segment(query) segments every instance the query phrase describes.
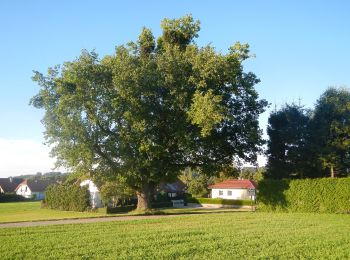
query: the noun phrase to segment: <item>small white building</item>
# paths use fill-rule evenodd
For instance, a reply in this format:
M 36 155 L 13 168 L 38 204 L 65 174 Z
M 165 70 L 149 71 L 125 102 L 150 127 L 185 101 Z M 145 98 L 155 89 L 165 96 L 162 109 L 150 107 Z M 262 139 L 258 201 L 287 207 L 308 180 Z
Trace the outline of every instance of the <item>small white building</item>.
M 99 208 L 103 207 L 103 205 L 99 189 L 98 188 L 92 180 L 89 179 L 82 181 L 80 184 L 81 187 L 86 186 L 88 186 L 88 190 L 90 194 L 90 199 L 91 207 L 94 208 Z
M 214 198 L 230 199 L 237 200 L 251 200 L 249 199 L 255 200 L 255 194 L 254 196 L 250 196 L 249 189 L 253 189 L 255 192 L 257 188 L 257 184 L 253 181 L 249 180 L 227 180 L 210 186 L 207 188 L 211 189 L 211 197 Z
M 24 180 L 19 184 L 15 190 L 16 194 L 22 196 L 26 198 L 29 198 L 37 200 L 41 200 L 45 198 L 45 191 L 49 185 L 54 183 L 54 182 L 46 180 Z

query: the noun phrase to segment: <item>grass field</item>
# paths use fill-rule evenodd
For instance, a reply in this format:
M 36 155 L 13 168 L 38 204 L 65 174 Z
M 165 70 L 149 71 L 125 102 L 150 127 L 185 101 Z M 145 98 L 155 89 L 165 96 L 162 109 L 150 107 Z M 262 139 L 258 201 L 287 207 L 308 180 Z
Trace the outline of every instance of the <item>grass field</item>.
M 17 202 L 13 203 L 0 203 L 0 223 L 9 222 L 31 221 L 40 220 L 44 220 L 61 219 L 70 218 L 93 217 L 102 216 L 106 214 L 95 212 L 72 212 L 55 210 L 47 209 L 41 209 L 40 202 Z
M 175 258 L 202 259 L 263 258 L 305 258 L 322 259 L 327 258 L 350 259 L 350 215 L 268 213 L 231 212 L 232 213 L 202 214 L 161 219 L 85 224 L 65 225 L 22 228 L 12 228 L 0 229 L 0 259 L 44 259 L 53 258 L 70 259 L 74 258 L 85 259 L 161 259 Z
M 80 218 L 102 217 L 107 216 L 117 216 L 134 215 L 140 214 L 136 212 L 125 213 L 109 214 L 98 212 L 83 212 L 63 211 L 48 209 L 42 209 L 40 206 L 40 202 L 17 202 L 13 203 L 0 203 L 0 223 L 17 222 L 31 221 L 63 219 Z M 185 208 L 169 208 L 158 210 L 157 214 L 182 214 L 197 213 L 220 212 L 224 212 L 241 211 L 236 209 L 207 209 Z

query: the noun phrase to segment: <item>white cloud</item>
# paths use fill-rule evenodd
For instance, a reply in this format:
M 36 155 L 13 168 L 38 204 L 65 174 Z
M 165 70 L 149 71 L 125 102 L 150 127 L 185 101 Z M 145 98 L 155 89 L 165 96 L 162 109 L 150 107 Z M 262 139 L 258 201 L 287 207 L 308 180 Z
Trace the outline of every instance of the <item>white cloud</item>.
M 16 176 L 22 174 L 34 174 L 38 172 L 47 172 L 52 170 L 54 166 L 55 159 L 49 157 L 49 148 L 41 143 L 34 140 L 22 140 L 18 139 L 14 140 L 0 138 L 0 177 Z

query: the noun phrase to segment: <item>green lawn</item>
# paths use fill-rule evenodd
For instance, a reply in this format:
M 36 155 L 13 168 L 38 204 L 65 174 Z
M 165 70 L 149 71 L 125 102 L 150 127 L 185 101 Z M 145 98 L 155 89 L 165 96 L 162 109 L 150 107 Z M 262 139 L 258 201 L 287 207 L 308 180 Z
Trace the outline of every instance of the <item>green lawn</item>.
M 50 220 L 60 219 L 79 218 L 103 217 L 106 216 L 117 216 L 134 215 L 140 214 L 136 212 L 125 213 L 109 214 L 102 213 L 102 211 L 98 212 L 83 212 L 63 211 L 48 209 L 42 209 L 40 206 L 40 202 L 16 202 L 14 203 L 0 203 L 0 223 L 17 222 L 29 221 Z M 157 214 L 184 214 L 197 213 L 220 212 L 224 212 L 241 211 L 236 209 L 210 209 L 176 208 L 159 209 Z
M 93 217 L 102 216 L 106 214 L 94 212 L 74 212 L 62 211 L 47 209 L 41 209 L 40 202 L 16 202 L 14 203 L 0 203 L 0 223 L 9 222 L 31 221 L 40 220 L 44 220 L 61 219 L 70 218 Z
M 0 229 L 0 259 L 46 259 L 51 258 L 70 259 L 74 258 L 79 259 L 173 259 L 177 258 L 196 259 L 268 258 L 297 258 L 320 259 L 329 258 L 350 259 L 350 215 L 310 214 L 228 212 L 230 213 L 202 214 L 162 219 L 140 220 L 86 224 L 48 226 L 42 227 Z

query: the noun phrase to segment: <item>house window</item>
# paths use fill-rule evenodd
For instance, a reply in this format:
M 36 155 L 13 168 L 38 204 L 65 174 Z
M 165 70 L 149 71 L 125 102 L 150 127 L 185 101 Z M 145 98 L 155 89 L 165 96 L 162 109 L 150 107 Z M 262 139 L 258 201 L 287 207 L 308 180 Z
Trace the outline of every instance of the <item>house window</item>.
M 230 190 L 228 190 L 227 193 L 228 196 L 232 196 L 232 191 Z
M 219 190 L 219 195 L 222 196 L 223 195 L 223 191 L 221 190 Z
M 175 198 L 177 194 L 175 193 L 168 193 L 168 196 L 171 198 Z

